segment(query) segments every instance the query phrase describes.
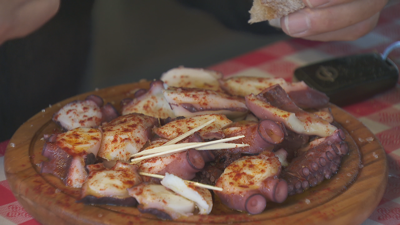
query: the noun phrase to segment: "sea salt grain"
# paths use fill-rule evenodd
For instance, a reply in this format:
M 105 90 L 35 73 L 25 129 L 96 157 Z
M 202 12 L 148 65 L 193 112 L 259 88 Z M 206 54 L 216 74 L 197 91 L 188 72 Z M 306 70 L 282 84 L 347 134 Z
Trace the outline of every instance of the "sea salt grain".
M 100 218 L 104 216 L 102 214 L 98 214 L 99 219 Z
M 372 137 L 368 137 L 367 139 L 366 137 L 366 141 L 371 142 L 375 139 Z
M 373 156 L 376 158 L 378 158 L 378 155 L 374 152 L 373 151 Z
M 364 139 L 360 138 L 357 139 L 362 143 L 363 141 L 364 143 Z
M 347 123 L 350 123 L 350 121 L 348 120 L 344 121 Z
M 10 143 L 11 148 L 12 147 L 15 147 L 15 144 L 14 143 Z
M 310 200 L 308 199 L 306 199 L 305 202 L 306 204 L 310 204 Z
M 53 107 L 51 106 L 53 105 L 49 104 L 49 108 Z
M 45 109 L 40 110 L 44 113 L 45 111 Z
M 351 177 L 351 173 L 347 173 L 347 176 Z

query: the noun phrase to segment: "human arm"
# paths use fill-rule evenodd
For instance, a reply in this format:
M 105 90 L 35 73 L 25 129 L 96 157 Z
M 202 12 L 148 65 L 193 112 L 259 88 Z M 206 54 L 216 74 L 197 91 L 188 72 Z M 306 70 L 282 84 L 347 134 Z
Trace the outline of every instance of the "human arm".
M 380 12 L 387 3 L 387 0 L 303 0 L 306 6 L 307 7 L 279 19 L 283 31 L 287 34 L 293 37 L 298 37 L 310 40 L 323 41 L 345 41 L 358 39 L 372 30 L 376 25 L 379 18 Z
M 23 37 L 31 33 L 40 27 L 44 24 L 51 18 L 55 15 L 59 8 L 60 4 L 60 0 L 0 0 L 0 45 L 6 41 L 11 39 Z

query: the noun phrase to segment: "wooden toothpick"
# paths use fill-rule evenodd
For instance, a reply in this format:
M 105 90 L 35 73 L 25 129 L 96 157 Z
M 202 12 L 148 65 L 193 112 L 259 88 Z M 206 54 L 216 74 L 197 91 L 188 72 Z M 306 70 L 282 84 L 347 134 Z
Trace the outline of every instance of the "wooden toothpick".
M 223 189 L 219 187 L 214 186 L 200 183 L 192 181 L 185 180 L 183 181 L 189 184 L 193 184 L 195 186 L 204 188 L 213 190 L 222 191 L 223 191 Z M 143 172 L 138 173 L 143 176 L 147 176 L 156 178 L 163 179 L 164 177 L 163 175 L 147 173 Z
M 207 122 L 187 132 L 171 140 L 164 144 L 164 146 L 171 145 L 176 143 L 193 134 L 199 130 L 214 122 L 215 120 L 215 118 Z
M 238 139 L 245 137 L 244 135 L 242 135 L 238 136 L 229 138 L 221 139 L 213 141 L 207 142 L 202 142 L 195 144 L 190 145 L 176 148 L 166 151 L 159 152 L 141 157 L 133 159 L 131 159 L 131 164 L 134 164 L 142 160 L 155 157 L 164 155 L 174 153 L 185 150 L 193 148 L 197 148 L 205 146 L 212 144 L 230 141 Z

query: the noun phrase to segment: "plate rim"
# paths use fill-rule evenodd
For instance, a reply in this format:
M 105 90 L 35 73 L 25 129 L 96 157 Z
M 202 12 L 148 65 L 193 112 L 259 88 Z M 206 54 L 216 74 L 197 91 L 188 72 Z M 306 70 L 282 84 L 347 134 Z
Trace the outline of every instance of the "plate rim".
M 322 221 L 326 224 L 334 224 L 345 221 L 351 224 L 358 224 L 363 222 L 374 210 L 383 196 L 387 183 L 388 175 L 388 167 L 386 159 L 386 152 L 377 138 L 370 130 L 352 115 L 335 105 L 331 104 L 332 112 L 336 114 L 340 113 L 346 116 L 346 121 L 337 121 L 342 127 L 346 129 L 359 148 L 363 167 L 354 182 L 341 194 L 337 197 L 320 206 L 292 215 L 271 220 L 263 220 L 271 223 L 269 224 L 280 224 L 292 221 L 302 224 L 316 224 Z M 26 122 L 18 129 L 10 140 L 6 150 L 4 162 L 4 168 L 6 176 L 15 197 L 35 219 L 47 215 L 50 221 L 63 219 L 66 224 L 76 224 L 76 219 L 83 224 L 96 223 L 102 224 L 106 218 L 99 218 L 92 221 L 84 221 L 87 219 L 78 217 L 72 218 L 66 215 L 59 215 L 60 211 L 50 212 L 43 206 L 37 205 L 40 199 L 24 196 L 27 191 L 28 185 L 24 184 L 24 180 L 30 182 L 28 174 L 35 176 L 36 169 L 32 167 L 33 171 L 29 171 L 29 167 L 25 168 L 14 168 L 16 161 L 18 165 L 29 160 L 29 153 L 18 160 L 12 159 L 13 152 L 22 150 L 28 145 L 27 152 L 29 152 L 31 141 L 37 130 L 33 129 L 31 124 L 41 123 L 45 124 L 48 119 L 44 121 L 43 118 L 46 118 L 60 107 L 73 100 L 82 99 L 91 94 L 99 94 L 100 96 L 106 93 L 111 96 L 115 93 L 119 96 L 125 93 L 126 97 L 133 96 L 132 90 L 139 87 L 144 87 L 148 88 L 150 81 L 139 82 L 114 86 L 74 96 L 48 107 L 35 115 Z M 381 169 L 381 171 L 375 171 L 373 178 L 381 178 L 381 182 L 376 182 L 376 186 L 369 186 L 370 192 L 377 196 L 374 198 L 364 198 L 364 200 L 359 200 L 358 205 L 365 205 L 359 209 L 356 217 L 353 211 L 351 216 L 341 210 L 341 201 L 351 197 L 351 193 L 368 178 L 365 172 L 368 166 L 373 165 Z M 366 132 L 368 137 L 373 137 L 373 140 L 369 142 L 359 140 L 355 136 L 357 132 Z M 161 221 L 147 218 L 136 218 L 134 222 L 140 222 L 150 224 Z M 48 221 L 39 220 L 42 224 L 47 224 Z M 352 127 L 356 127 L 355 132 L 349 131 Z M 169 224 L 175 221 L 162 221 Z M 333 212 L 328 212 L 326 208 L 333 210 Z M 344 214 L 340 217 L 336 217 L 337 214 Z M 39 175 L 33 179 L 40 179 Z M 315 218 L 308 218 L 313 214 Z M 106 209 L 96 208 L 101 211 Z M 31 209 L 33 205 L 37 209 Z M 34 190 L 28 190 L 29 193 Z M 326 212 L 324 216 L 322 212 Z

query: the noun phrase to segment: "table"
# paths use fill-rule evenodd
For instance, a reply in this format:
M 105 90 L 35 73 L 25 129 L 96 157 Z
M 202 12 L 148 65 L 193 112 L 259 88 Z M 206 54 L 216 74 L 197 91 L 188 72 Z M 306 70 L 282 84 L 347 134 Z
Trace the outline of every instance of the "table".
M 400 40 L 400 17 L 396 17 L 400 11 L 400 3 L 396 2 L 384 9 L 377 27 L 369 34 L 355 41 L 347 42 L 328 42 L 330 43 L 308 41 L 300 39 L 292 39 L 276 43 L 214 65 L 209 68 L 222 72 L 225 76 L 238 75 L 243 75 L 279 77 L 291 82 L 293 72 L 297 67 L 323 60 L 357 53 L 382 52 L 389 45 L 395 41 Z M 394 88 L 364 101 L 343 108 L 366 125 L 376 136 L 382 144 L 387 154 L 389 169 L 388 185 L 381 201 L 376 209 L 362 225 L 391 225 L 400 223 L 400 83 L 399 80 Z M 14 144 L 7 141 L 0 143 L 0 224 L 5 225 L 34 225 L 39 223 L 31 217 L 15 199 L 10 189 L 4 173 L 4 154 L 7 146 Z M 400 49 L 392 51 L 389 57 L 400 69 Z

